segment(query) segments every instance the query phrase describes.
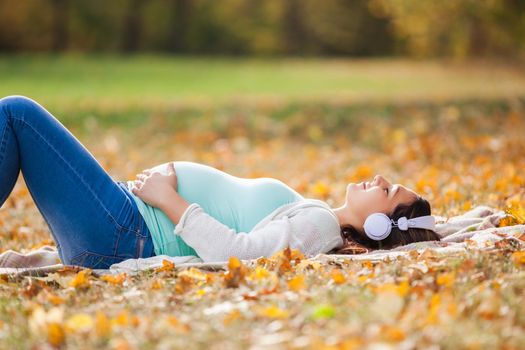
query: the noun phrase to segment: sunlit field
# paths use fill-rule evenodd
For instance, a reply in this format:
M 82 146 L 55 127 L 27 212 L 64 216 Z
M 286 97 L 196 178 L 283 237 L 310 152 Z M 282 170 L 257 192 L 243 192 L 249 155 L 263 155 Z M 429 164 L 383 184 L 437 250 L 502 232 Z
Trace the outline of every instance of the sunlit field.
M 447 217 L 458 215 L 478 205 L 486 205 L 509 212 L 508 224 L 525 223 L 525 76 L 520 69 L 477 62 L 467 63 L 387 60 L 199 59 L 141 56 L 134 58 L 98 57 L 0 56 L 0 95 L 21 94 L 34 98 L 71 129 L 116 180 L 128 180 L 145 168 L 171 160 L 189 160 L 207 164 L 241 177 L 277 177 L 305 196 L 324 200 L 333 207 L 343 204 L 346 185 L 382 174 L 417 191 L 431 202 L 433 214 Z M 101 348 L 296 349 L 426 348 L 434 344 L 446 349 L 521 348 L 525 342 L 525 253 L 517 246 L 503 244 L 487 252 L 474 250 L 441 258 L 430 251 L 414 251 L 407 257 L 386 261 L 344 261 L 327 265 L 309 261 L 296 251 L 283 251 L 273 257 L 249 265 L 232 258 L 226 272 L 176 268 L 169 265 L 134 276 L 96 277 L 88 270 L 64 271 L 47 278 L 5 276 L 0 281 L 0 348 Z M 29 251 L 53 241 L 21 178 L 0 212 L 0 243 L 3 250 Z
M 482 97 L 493 98 L 522 96 L 525 92 L 525 77 L 521 68 L 496 63 L 441 61 L 425 61 L 394 59 L 354 59 L 232 58 L 177 58 L 143 55 L 129 57 L 109 56 L 48 56 L 0 56 L 0 72 L 1 76 L 0 95 L 23 93 L 39 98 L 44 102 L 59 107 L 125 109 L 138 106 L 151 107 L 181 105 L 213 105 L 218 102 L 259 103 L 262 98 L 270 102 L 286 102 L 290 100 L 332 102 L 403 101 L 460 99 Z

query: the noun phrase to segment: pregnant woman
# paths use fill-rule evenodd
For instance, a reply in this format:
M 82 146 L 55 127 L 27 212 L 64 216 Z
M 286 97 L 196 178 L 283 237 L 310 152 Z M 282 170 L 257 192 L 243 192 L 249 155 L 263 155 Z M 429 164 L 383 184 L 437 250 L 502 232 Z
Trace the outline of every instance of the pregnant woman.
M 206 165 L 183 161 L 168 162 L 143 171 L 133 180 L 123 182 L 113 180 L 84 146 L 48 111 L 32 99 L 21 96 L 10 96 L 0 99 L 0 206 L 7 200 L 21 171 L 32 198 L 49 227 L 63 263 L 94 268 L 104 268 L 129 258 L 144 258 L 162 254 L 173 256 L 195 255 L 207 262 L 226 261 L 231 256 L 247 259 L 268 256 L 288 246 L 300 250 L 309 257 L 319 253 L 346 253 L 356 242 L 371 248 L 388 248 L 421 240 L 438 240 L 429 203 L 414 192 L 399 184 L 393 185 L 380 175 L 371 182 L 351 183 L 346 188 L 345 204 L 332 210 L 323 200 L 305 198 L 282 182 L 271 178 L 248 179 L 236 177 Z

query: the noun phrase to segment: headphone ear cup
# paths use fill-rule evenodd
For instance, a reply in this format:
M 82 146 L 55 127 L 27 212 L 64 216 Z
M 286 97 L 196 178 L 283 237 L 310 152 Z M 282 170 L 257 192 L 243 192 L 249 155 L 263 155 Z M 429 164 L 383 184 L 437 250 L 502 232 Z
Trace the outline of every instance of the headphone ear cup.
M 379 241 L 386 238 L 390 234 L 392 226 L 390 218 L 386 215 L 382 213 L 376 213 L 369 215 L 365 221 L 364 225 L 364 229 L 367 236 L 371 239 Z

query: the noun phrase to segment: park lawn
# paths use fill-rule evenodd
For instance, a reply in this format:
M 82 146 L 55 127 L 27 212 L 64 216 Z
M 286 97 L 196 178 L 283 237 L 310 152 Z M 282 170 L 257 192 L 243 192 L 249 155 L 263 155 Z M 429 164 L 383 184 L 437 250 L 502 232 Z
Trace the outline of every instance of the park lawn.
M 261 82 L 257 90 L 236 100 L 230 91 L 239 91 L 234 79 L 213 88 L 185 90 L 189 101 L 202 93 L 207 104 L 170 101 L 170 93 L 155 101 L 159 88 L 144 73 L 147 60 L 153 60 L 166 71 L 172 66 L 166 58 L 136 58 L 121 62 L 114 58 L 57 58 L 22 59 L 10 57 L 2 59 L 2 72 L 25 68 L 27 73 L 9 76 L 22 93 L 31 92 L 74 131 L 107 171 L 118 180 L 130 179 L 140 170 L 168 160 L 190 160 L 205 163 L 242 177 L 272 176 L 283 181 L 307 197 L 325 200 L 332 208 L 342 204 L 346 183 L 369 180 L 376 172 L 416 190 L 432 203 L 434 215 L 454 216 L 481 204 L 508 211 L 516 224 L 525 222 L 525 152 L 525 101 L 519 89 L 506 96 L 477 81 L 467 95 L 450 93 L 444 98 L 432 84 L 419 86 L 428 92 L 423 97 L 412 90 L 414 100 L 404 99 L 396 87 L 389 93 L 368 87 L 377 100 L 371 101 L 362 90 L 359 98 L 352 97 L 350 87 L 340 100 L 324 99 L 320 90 L 328 86 L 335 91 L 337 76 L 303 69 L 310 78 L 326 79 L 326 85 L 306 87 L 298 94 L 299 77 L 294 86 L 274 86 L 286 100 L 276 103 Z M 504 242 L 485 252 L 474 250 L 442 258 L 428 251 L 385 262 L 343 260 L 340 264 L 314 264 L 294 252 L 281 252 L 271 259 L 247 267 L 232 259 L 228 274 L 195 270 L 175 270 L 172 265 L 134 277 L 123 275 L 108 279 L 97 278 L 88 270 L 63 272 L 43 280 L 32 277 L 0 279 L 0 348 L 175 348 L 230 349 L 259 348 L 339 349 L 399 347 L 427 348 L 436 343 L 441 348 L 519 348 L 524 343 L 525 313 L 523 295 L 525 288 L 525 253 L 520 246 Z M 3 248 L 24 251 L 54 242 L 21 177 L 11 196 L 0 211 L 0 244 Z M 107 92 L 115 103 L 108 103 L 98 89 L 78 88 L 83 80 L 98 84 L 87 72 L 83 79 L 55 80 L 48 91 L 39 90 L 40 79 L 32 79 L 31 69 L 46 76 L 45 68 L 73 72 L 80 66 L 114 76 L 106 80 Z M 123 67 L 120 72 L 142 70 L 145 79 L 144 100 L 137 100 L 139 74 L 125 84 L 124 75 L 107 67 L 108 62 Z M 223 78 L 237 69 L 230 59 L 214 73 Z M 180 64 L 196 71 L 206 68 L 206 60 L 192 62 L 180 58 Z M 303 61 L 327 72 L 334 69 L 319 63 Z M 437 74 L 435 78 L 453 89 L 458 87 Z M 74 100 L 85 97 L 90 101 L 75 107 Z M 257 78 L 270 84 L 273 78 L 262 74 Z M 184 94 L 182 85 L 169 91 Z M 316 95 L 316 99 L 305 98 L 307 90 Z M 163 73 L 151 73 L 161 82 Z M 371 61 L 370 65 L 387 64 L 383 61 Z M 239 61 L 239 71 L 248 69 Z M 435 63 L 419 63 L 433 68 Z M 521 80 L 517 74 L 511 81 Z
M 290 101 L 381 102 L 419 101 L 476 98 L 504 98 L 522 96 L 525 92 L 525 75 L 522 69 L 507 65 L 483 62 L 421 61 L 398 59 L 352 59 L 282 58 L 232 58 L 178 57 L 147 55 L 129 56 L 95 55 L 70 55 L 66 56 L 34 55 L 0 55 L 0 95 L 22 94 L 30 96 L 49 106 L 78 111 L 82 109 L 128 109 L 132 106 L 145 108 L 188 105 L 198 106 L 234 103 L 280 103 Z

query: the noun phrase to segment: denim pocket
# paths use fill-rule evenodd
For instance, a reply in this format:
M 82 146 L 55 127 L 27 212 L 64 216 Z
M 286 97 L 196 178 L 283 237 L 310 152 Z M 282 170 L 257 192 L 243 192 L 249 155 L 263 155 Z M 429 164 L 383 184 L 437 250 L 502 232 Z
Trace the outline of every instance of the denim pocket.
M 108 269 L 112 264 L 120 262 L 128 258 L 112 256 L 104 255 L 88 251 L 84 251 L 70 259 L 70 265 L 73 265 L 85 267 L 93 269 Z

